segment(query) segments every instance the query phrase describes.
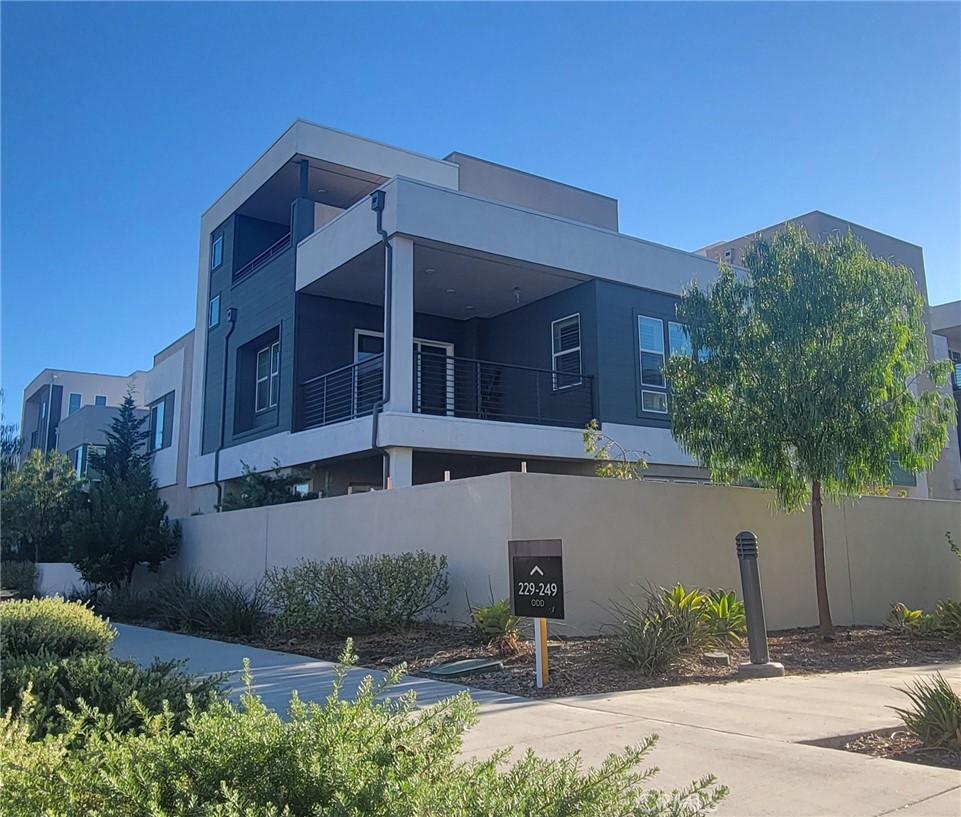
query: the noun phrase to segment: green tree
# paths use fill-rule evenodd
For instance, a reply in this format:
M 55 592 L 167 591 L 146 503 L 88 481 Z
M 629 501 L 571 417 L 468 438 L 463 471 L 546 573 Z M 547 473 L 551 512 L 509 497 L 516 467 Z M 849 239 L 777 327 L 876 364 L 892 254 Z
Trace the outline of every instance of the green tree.
M 149 467 L 151 455 L 146 449 L 146 441 L 150 433 L 142 429 L 147 421 L 146 415 L 139 416 L 131 393 L 128 389 L 117 415 L 105 431 L 106 445 L 103 453 L 91 451 L 89 457 L 89 466 L 101 474 L 115 474 L 124 480 L 129 472 Z
M 820 631 L 827 638 L 833 633 L 825 570 L 822 501 L 863 494 L 891 484 L 892 457 L 909 472 L 930 468 L 947 442 L 947 424 L 955 409 L 949 396 L 923 386 L 925 373 L 937 385 L 947 379 L 948 361 L 929 364 L 922 300 L 907 268 L 871 256 L 864 244 L 848 233 L 817 242 L 792 224 L 769 239 L 757 237 L 744 257 L 748 275 L 741 277 L 722 262 L 718 279 L 706 293 L 695 287 L 683 295 L 677 314 L 688 326 L 693 354 L 672 356 L 665 369 L 673 390 L 672 431 L 681 445 L 711 470 L 714 481 L 727 483 L 749 479 L 776 492 L 778 504 L 787 511 L 800 510 L 810 499 Z
M 46 454 L 35 448 L 17 470 L 11 470 L 4 476 L 0 493 L 0 506 L 2 510 L 2 542 L 4 554 L 30 558 L 35 561 L 59 561 L 65 556 L 61 529 L 78 497 L 79 485 L 73 465 L 68 457 L 56 450 Z
M 137 416 L 132 398 L 129 392 L 106 433 L 107 442 L 103 455 L 90 455 L 90 466 L 102 475 L 100 480 L 91 483 L 85 500 L 71 515 L 62 531 L 72 560 L 86 582 L 96 585 L 116 587 L 129 584 L 136 566 L 144 563 L 151 572 L 156 572 L 162 562 L 177 553 L 181 537 L 180 525 L 167 519 L 167 503 L 160 499 L 150 468 L 150 455 L 143 450 L 147 433 L 141 430 L 146 418 Z
M 22 440 L 18 433 L 18 426 L 14 424 L 8 424 L 4 422 L 3 406 L 4 402 L 4 392 L 0 388 L 0 480 L 17 467 L 22 446 Z

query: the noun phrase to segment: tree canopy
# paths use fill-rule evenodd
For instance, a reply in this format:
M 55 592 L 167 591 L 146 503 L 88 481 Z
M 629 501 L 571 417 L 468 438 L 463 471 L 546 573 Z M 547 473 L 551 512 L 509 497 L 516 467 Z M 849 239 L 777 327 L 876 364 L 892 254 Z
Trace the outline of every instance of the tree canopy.
M 79 485 L 73 465 L 67 456 L 55 450 L 45 454 L 39 449 L 33 449 L 18 470 L 11 470 L 4 475 L 0 495 L 0 507 L 2 511 L 2 535 L 3 553 L 39 561 L 59 561 L 66 555 L 61 535 L 61 528 L 78 499 Z
M 827 634 L 832 631 L 823 566 L 822 493 L 835 501 L 890 485 L 893 462 L 915 473 L 931 466 L 947 442 L 947 423 L 954 414 L 953 399 L 931 387 L 946 381 L 949 362 L 929 363 L 922 299 L 908 268 L 875 257 L 850 233 L 815 242 L 801 229 L 790 225 L 770 238 L 756 237 L 745 256 L 746 276 L 721 262 L 719 277 L 707 292 L 694 286 L 682 296 L 677 315 L 687 325 L 693 354 L 672 356 L 664 368 L 673 389 L 672 432 L 681 445 L 711 471 L 713 480 L 726 483 L 748 479 L 775 491 L 780 506 L 795 511 L 811 500 L 821 628 Z

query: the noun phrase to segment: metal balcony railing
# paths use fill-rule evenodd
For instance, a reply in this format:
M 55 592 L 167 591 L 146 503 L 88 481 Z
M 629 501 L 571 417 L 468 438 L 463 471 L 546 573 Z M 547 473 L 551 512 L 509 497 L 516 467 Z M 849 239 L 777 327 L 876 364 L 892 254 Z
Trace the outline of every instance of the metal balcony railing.
M 534 368 L 419 351 L 414 355 L 414 410 L 419 413 L 511 422 L 583 428 L 593 416 L 593 378 L 589 375 Z
M 235 282 L 247 276 L 265 264 L 274 257 L 291 246 L 291 234 L 289 233 L 265 250 L 244 266 L 233 274 L 233 281 Z
M 425 352 L 414 352 L 413 407 L 416 413 L 507 422 L 583 428 L 593 416 L 593 378 L 589 375 L 534 368 Z M 301 431 L 371 414 L 375 403 L 381 397 L 383 382 L 383 354 L 327 373 L 302 383 L 298 400 Z
M 381 398 L 383 383 L 383 355 L 377 355 L 366 360 L 340 368 L 305 382 L 300 386 L 300 429 L 307 429 L 344 421 L 371 414 L 375 403 Z

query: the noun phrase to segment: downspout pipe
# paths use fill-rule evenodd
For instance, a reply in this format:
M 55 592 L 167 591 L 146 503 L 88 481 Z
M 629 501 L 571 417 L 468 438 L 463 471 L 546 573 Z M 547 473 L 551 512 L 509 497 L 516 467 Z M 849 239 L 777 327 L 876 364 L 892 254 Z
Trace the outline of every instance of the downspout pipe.
M 224 355 L 223 378 L 219 441 L 215 454 L 214 480 L 217 488 L 217 500 L 216 507 L 219 513 L 223 499 L 223 486 L 220 480 L 220 455 L 225 443 L 226 408 L 227 386 L 227 373 L 229 361 L 229 340 L 235 328 L 237 313 L 237 307 L 232 307 L 227 309 L 227 319 L 229 326 L 224 338 Z
M 393 250 L 386 232 L 383 228 L 382 220 L 386 197 L 386 191 L 379 189 L 371 193 L 371 206 L 376 215 L 376 229 L 382 240 L 385 250 L 384 315 L 384 348 L 382 368 L 382 398 L 373 405 L 371 448 L 382 454 L 383 462 L 382 487 L 386 489 L 390 470 L 390 456 L 387 450 L 378 445 L 379 415 L 383 408 L 390 400 L 391 390 L 390 364 L 391 358 L 391 323 L 393 276 Z

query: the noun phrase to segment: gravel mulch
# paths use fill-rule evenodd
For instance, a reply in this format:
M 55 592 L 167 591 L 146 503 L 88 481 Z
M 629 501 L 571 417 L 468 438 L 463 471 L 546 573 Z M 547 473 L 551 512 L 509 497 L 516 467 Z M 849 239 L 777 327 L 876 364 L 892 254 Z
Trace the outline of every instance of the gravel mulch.
M 961 751 L 948 748 L 925 748 L 918 739 L 905 730 L 888 730 L 862 735 L 843 744 L 842 748 L 849 751 L 890 759 L 945 768 L 961 770 Z
M 495 649 L 482 643 L 470 629 L 426 625 L 403 634 L 362 636 L 353 639 L 359 666 L 384 669 L 406 661 L 409 673 L 420 675 L 433 665 L 470 658 L 502 657 L 504 671 L 472 676 L 456 681 L 485 689 L 529 697 L 541 698 L 593 694 L 694 683 L 736 681 L 738 662 L 750 660 L 746 647 L 728 650 L 731 666 L 714 666 L 699 658 L 683 661 L 670 673 L 653 679 L 633 670 L 617 668 L 602 658 L 598 646 L 602 638 L 577 638 L 549 641 L 550 684 L 540 691 L 534 686 L 534 662 L 531 643 L 523 641 L 519 655 L 500 657 Z M 769 649 L 772 660 L 781 661 L 792 675 L 936 664 L 961 659 L 961 647 L 943 638 L 920 638 L 876 628 L 837 628 L 837 639 L 825 643 L 815 627 L 769 633 Z M 345 642 L 305 639 L 248 641 L 254 645 L 336 661 Z

